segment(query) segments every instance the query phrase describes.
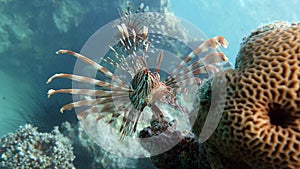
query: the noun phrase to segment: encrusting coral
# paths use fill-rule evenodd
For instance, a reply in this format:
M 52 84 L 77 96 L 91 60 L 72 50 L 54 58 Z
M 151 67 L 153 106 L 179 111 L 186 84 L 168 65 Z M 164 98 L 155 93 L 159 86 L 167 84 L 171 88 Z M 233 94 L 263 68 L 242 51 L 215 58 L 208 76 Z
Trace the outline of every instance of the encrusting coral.
M 20 126 L 18 130 L 14 133 L 10 133 L 0 139 L 0 168 L 75 168 L 72 161 L 76 158 L 73 154 L 73 149 L 70 143 L 71 143 L 69 139 L 65 137 L 59 132 L 58 127 L 55 127 L 51 133 L 42 133 L 38 132 L 36 128 L 31 125 L 27 125 L 23 126 Z
M 300 168 L 300 59 L 300 25 L 277 22 L 263 27 L 254 32 L 247 38 L 243 42 L 236 61 L 236 70 L 227 70 L 219 74 L 225 76 L 227 81 L 226 88 L 226 96 L 224 112 L 221 120 L 214 134 L 204 143 L 208 156 L 208 160 L 213 168 L 251 168 L 256 169 L 277 168 Z M 207 84 L 205 89 L 203 89 L 200 112 L 196 124 L 193 129 L 195 134 L 199 134 L 205 118 L 207 115 L 211 100 L 204 95 L 212 90 Z

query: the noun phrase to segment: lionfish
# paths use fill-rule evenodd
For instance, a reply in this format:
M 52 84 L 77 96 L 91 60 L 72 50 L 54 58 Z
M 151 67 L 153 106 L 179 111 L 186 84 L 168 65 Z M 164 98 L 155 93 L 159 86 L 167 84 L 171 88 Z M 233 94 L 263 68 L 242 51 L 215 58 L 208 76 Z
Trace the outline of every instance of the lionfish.
M 130 84 L 127 84 L 123 81 L 106 67 L 101 65 L 81 54 L 70 50 L 58 50 L 56 54 L 69 54 L 86 63 L 111 80 L 111 83 L 100 79 L 72 74 L 68 74 L 62 73 L 54 75 L 48 79 L 47 84 L 56 78 L 66 78 L 74 81 L 91 84 L 101 88 L 95 90 L 87 89 L 62 89 L 56 90 L 50 89 L 48 92 L 48 97 L 54 94 L 61 93 L 67 93 L 75 95 L 83 95 L 93 97 L 91 98 L 73 102 L 63 106 L 59 111 L 63 113 L 66 110 L 71 110 L 76 107 L 81 107 L 88 106 L 89 108 L 77 114 L 78 120 L 85 120 L 89 114 L 96 114 L 96 122 L 110 115 L 107 122 L 111 124 L 117 119 L 123 116 L 121 125 L 119 131 L 121 135 L 120 140 L 124 139 L 124 137 L 136 132 L 138 123 L 142 113 L 146 107 L 150 107 L 153 114 L 156 119 L 160 120 L 164 117 L 163 113 L 157 105 L 158 102 L 167 104 L 183 113 L 186 112 L 185 108 L 179 104 L 176 98 L 179 94 L 187 90 L 187 86 L 192 84 L 201 85 L 201 79 L 195 76 L 211 72 L 215 73 L 219 70 L 214 64 L 227 61 L 226 56 L 221 52 L 215 51 L 198 60 L 193 61 L 194 57 L 211 49 L 217 49 L 221 46 L 226 48 L 228 43 L 223 37 L 219 36 L 214 37 L 203 42 L 182 59 L 182 60 L 164 81 L 160 77 L 160 68 L 164 55 L 162 51 L 158 54 L 155 71 L 152 72 L 147 65 L 147 52 L 151 46 L 151 42 L 148 37 L 148 27 L 142 24 L 143 21 L 138 22 L 130 18 L 131 14 L 127 12 L 126 18 L 121 19 L 121 23 L 116 25 L 120 38 L 118 43 L 125 52 L 118 52 L 116 48 L 109 46 L 110 50 L 114 53 L 114 57 L 108 57 L 103 60 L 107 63 L 128 73 L 132 78 Z M 114 99 L 118 99 L 124 102 L 121 107 L 114 105 Z M 140 48 L 144 52 L 140 55 L 136 53 Z M 187 67 L 183 68 L 183 65 L 190 63 Z M 148 18 L 144 17 L 142 20 Z

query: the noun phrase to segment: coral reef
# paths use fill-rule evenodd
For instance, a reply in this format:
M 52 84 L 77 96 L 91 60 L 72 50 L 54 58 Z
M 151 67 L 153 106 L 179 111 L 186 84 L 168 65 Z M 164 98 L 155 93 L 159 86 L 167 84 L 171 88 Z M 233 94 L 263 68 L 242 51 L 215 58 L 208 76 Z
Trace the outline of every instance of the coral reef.
M 20 74 L 20 77 L 31 74 L 42 76 L 50 72 L 49 67 L 57 66 L 58 62 L 53 61 L 53 56 L 56 50 L 62 47 L 73 49 L 80 49 L 85 42 L 94 32 L 105 24 L 119 17 L 119 10 L 126 8 L 126 1 L 120 0 L 113 1 L 99 0 L 92 0 L 87 2 L 83 2 L 79 0 L 45 1 L 33 0 L 29 2 L 10 0 L 0 0 L 0 52 L 1 56 L 11 56 L 2 58 L 4 59 L 0 64 L 2 71 L 13 72 L 8 70 L 14 70 L 12 75 Z M 169 6 L 168 0 L 158 0 L 154 1 L 146 0 L 141 1 L 131 1 L 132 8 L 137 8 L 142 1 L 146 9 L 147 5 L 151 11 L 161 11 L 168 10 Z M 73 64 L 64 67 L 68 70 L 73 70 Z M 21 69 L 18 67 L 24 67 Z
M 73 99 L 67 95 L 59 98 L 53 98 L 51 102 L 43 95 L 47 92 L 48 88 L 44 83 L 49 74 L 53 74 L 53 67 L 58 66 L 61 62 L 57 60 L 53 56 L 58 48 L 63 47 L 75 48 L 79 49 L 89 37 L 96 30 L 106 23 L 118 17 L 117 2 L 93 0 L 88 2 L 83 2 L 79 0 L 64 0 L 60 1 L 54 0 L 44 2 L 37 0 L 28 1 L 4 0 L 0 0 L 0 54 L 1 58 L 0 65 L 0 77 L 2 80 L 0 92 L 0 110 L 2 110 L 0 117 L 1 129 L 0 136 L 13 131 L 19 126 L 28 123 L 38 127 L 40 131 L 51 131 L 54 125 L 59 125 L 66 120 L 75 121 L 76 116 L 71 114 L 63 115 L 56 113 L 59 108 L 54 105 L 61 100 Z M 61 68 L 70 72 L 74 69 L 73 60 Z M 65 84 L 71 85 L 71 83 L 67 82 Z M 20 88 L 20 80 L 22 84 Z
M 54 125 L 60 125 L 62 121 L 69 120 L 73 120 L 77 117 L 71 114 L 65 115 L 60 115 L 53 112 L 58 110 L 54 101 L 59 102 L 63 100 L 73 99 L 68 96 L 63 96 L 59 98 L 53 98 L 51 102 L 43 95 L 49 88 L 43 84 L 47 76 L 55 72 L 52 68 L 58 66 L 66 61 L 70 63 L 63 66 L 58 71 L 73 72 L 75 60 L 67 58 L 61 58 L 65 61 L 60 61 L 53 56 L 58 48 L 65 47 L 79 50 L 88 38 L 99 28 L 110 21 L 119 17 L 118 9 L 120 4 L 127 1 L 116 0 L 118 1 L 92 0 L 87 2 L 83 2 L 79 0 L 45 1 L 34 0 L 26 2 L 11 0 L 0 0 L 0 53 L 1 57 L 0 68 L 0 76 L 2 80 L 0 91 L 0 98 L 0 109 L 5 111 L 1 117 L 0 121 L 3 130 L 0 131 L 0 136 L 8 132 L 12 132 L 19 126 L 23 124 L 29 123 L 33 124 L 41 129 L 51 130 Z M 159 0 L 154 3 L 143 0 L 144 4 L 151 9 L 155 9 L 159 11 L 163 6 Z M 70 81 L 60 82 L 58 85 L 66 84 L 71 86 Z M 130 3 L 135 7 L 142 2 L 139 1 Z M 22 80 L 22 88 L 17 84 Z M 36 101 L 32 101 L 32 96 Z M 126 8 L 125 4 L 122 8 Z
M 182 140 L 175 146 L 169 150 L 161 154 L 151 157 L 152 161 L 157 168 L 164 169 L 170 169 L 175 168 L 182 169 L 195 168 L 199 168 L 200 165 L 202 169 L 210 169 L 210 166 L 206 158 L 206 153 L 205 151 L 198 141 L 198 138 L 193 134 L 189 132 L 185 131 L 181 132 L 175 129 L 174 123 L 165 121 L 159 122 L 154 120 L 149 127 L 143 129 L 140 133 L 140 138 L 146 138 L 150 137 L 157 136 L 162 133 L 171 128 L 177 132 L 181 134 Z
M 80 48 L 92 33 L 108 22 L 118 17 L 118 13 L 119 1 L 91 0 L 93 1 L 83 2 L 79 0 L 45 1 L 44 2 L 36 0 L 28 2 L 10 0 L 5 1 L 0 1 L 0 31 L 1 35 L 0 40 L 0 52 L 1 56 L 11 56 L 9 57 L 4 57 L 4 61 L 0 63 L 2 70 L 8 71 L 14 69 L 14 76 L 17 74 L 26 75 L 34 73 L 40 76 L 48 72 L 47 65 L 49 63 L 58 64 L 52 61 L 53 54 L 59 47 Z M 70 70 L 74 69 L 71 64 Z M 19 67 L 23 67 L 23 69 L 19 69 Z
M 120 168 L 132 168 L 146 169 L 155 168 L 149 159 L 137 159 L 120 157 L 104 150 L 96 144 L 94 142 L 84 131 L 82 127 L 78 124 L 71 124 L 68 122 L 64 122 L 59 128 L 55 127 L 51 133 L 41 133 L 37 131 L 37 128 L 29 124 L 22 126 L 14 133 L 10 133 L 4 136 L 0 140 L 0 168 L 76 168 L 105 168 L 109 169 Z
M 228 82 L 226 85 L 226 97 L 224 113 L 218 127 L 212 136 L 204 144 L 207 152 L 207 156 L 212 168 L 228 168 L 232 169 L 245 168 L 261 169 L 274 168 L 300 168 L 300 79 L 300 28 L 299 24 L 275 23 L 264 26 L 253 33 L 249 37 L 244 39 L 236 61 L 236 70 L 227 70 L 218 75 L 224 75 Z M 212 91 L 210 85 L 204 85 L 201 95 L 200 112 L 193 130 L 196 134 L 200 133 L 201 128 L 207 115 L 211 100 L 206 95 Z
M 18 130 L 14 133 L 11 133 L 5 136 L 0 139 L 0 168 L 75 168 L 72 161 L 76 158 L 73 154 L 73 149 L 68 138 L 64 137 L 59 131 L 57 126 L 51 133 L 41 133 L 37 131 L 37 128 L 35 128 L 31 125 L 28 124 L 24 126 L 20 126 Z
M 177 116 L 187 116 L 183 121 L 179 120 L 179 126 L 189 129 L 192 122 L 188 121 L 192 113 L 197 114 L 198 98 L 197 93 L 193 92 L 204 77 L 217 71 L 221 63 L 228 60 L 222 52 L 215 51 L 220 47 L 227 48 L 227 42 L 221 35 L 203 41 L 194 47 L 182 42 L 177 36 L 169 35 L 168 31 L 181 35 L 175 25 L 182 21 L 165 13 L 141 13 L 131 14 L 129 7 L 122 17 L 112 25 L 108 24 L 102 29 L 84 46 L 82 54 L 69 50 L 62 49 L 57 51 L 57 54 L 68 54 L 93 67 L 77 64 L 72 74 L 61 73 L 55 74 L 48 79 L 47 84 L 58 78 L 66 78 L 73 81 L 73 89 L 50 89 L 47 97 L 60 93 L 67 93 L 73 95 L 74 100 L 60 109 L 61 113 L 75 109 L 77 116 L 86 132 L 99 145 L 107 151 L 126 157 L 146 157 L 164 152 L 177 144 L 181 140 L 174 132 L 174 137 L 166 136 L 171 142 L 165 141 L 166 145 L 147 143 L 147 146 L 154 146 L 146 152 L 138 147 L 142 144 L 136 137 L 135 132 L 148 124 L 150 119 L 149 114 L 159 119 L 164 115 L 164 109 L 169 109 Z M 175 43 L 179 44 L 190 52 L 177 56 L 179 52 L 173 53 L 170 49 Z M 102 48 L 94 47 L 99 45 L 97 39 L 110 51 L 101 53 Z M 202 31 L 196 31 L 195 35 L 188 35 L 195 39 Z M 96 54 L 102 58 L 98 64 L 98 58 L 88 58 Z M 164 77 L 160 79 L 160 69 Z M 115 42 L 110 42 L 112 36 Z M 91 70 L 86 72 L 84 67 Z M 127 136 L 133 136 L 132 138 L 126 139 Z M 113 84 L 116 79 L 118 84 Z M 105 128 L 106 124 L 112 125 Z M 161 148 L 153 148 L 155 145 Z M 108 40 L 103 40 L 102 36 Z M 120 139 L 116 139 L 117 134 Z M 172 21 L 177 20 L 176 24 Z M 142 51 L 141 55 L 137 54 Z
M 54 98 L 50 101 L 44 96 L 49 87 L 44 85 L 45 80 L 48 75 L 53 73 L 53 68 L 64 62 L 60 61 L 53 56 L 58 48 L 64 47 L 80 49 L 89 36 L 106 23 L 119 17 L 118 10 L 120 0 L 116 1 L 94 0 L 87 2 L 83 2 L 79 0 L 43 1 L 36 0 L 25 2 L 13 0 L 0 0 L 0 53 L 1 57 L 0 68 L 0 76 L 3 80 L 1 84 L 0 93 L 0 109 L 5 111 L 0 116 L 1 129 L 0 136 L 13 131 L 20 125 L 28 123 L 38 126 L 39 131 L 51 131 L 54 125 L 60 125 L 63 120 L 74 121 L 78 119 L 72 113 L 64 114 L 56 113 L 58 109 L 57 103 L 73 99 L 68 96 L 63 96 L 59 98 Z M 74 70 L 72 58 L 70 64 L 65 65 L 58 71 L 67 70 L 70 72 Z M 155 4 L 151 5 L 151 9 L 160 7 L 154 5 L 159 4 L 160 0 Z M 19 86 L 21 80 L 22 82 L 22 87 Z M 58 85 L 64 84 L 64 82 L 60 82 Z M 144 5 L 150 4 L 150 0 L 149 2 Z M 65 58 L 69 61 L 71 59 Z M 67 84 L 71 85 L 68 81 Z

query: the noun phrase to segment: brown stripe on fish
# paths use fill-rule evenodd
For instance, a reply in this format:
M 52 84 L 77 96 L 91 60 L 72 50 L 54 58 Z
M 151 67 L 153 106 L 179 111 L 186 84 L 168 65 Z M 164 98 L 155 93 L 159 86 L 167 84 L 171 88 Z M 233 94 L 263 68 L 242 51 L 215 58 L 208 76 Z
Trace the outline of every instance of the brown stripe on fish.
M 221 52 L 215 52 L 213 53 L 212 53 L 208 55 L 207 54 L 204 58 L 200 59 L 204 62 L 202 63 L 208 64 L 212 64 L 216 63 L 225 62 L 228 60 L 226 56 Z
M 62 113 L 66 110 L 72 110 L 73 108 L 85 106 L 94 106 L 98 104 L 102 104 L 110 102 L 114 101 L 112 100 L 114 99 L 110 97 L 108 98 L 101 98 L 85 100 L 77 101 L 78 102 L 73 102 L 63 106 L 60 110 L 61 114 Z
M 59 54 L 63 54 L 66 53 L 70 54 L 75 57 L 76 57 L 81 60 L 87 63 L 95 68 L 101 72 L 108 77 L 112 79 L 117 81 L 120 85 L 124 87 L 128 87 L 127 85 L 112 73 L 107 69 L 104 67 L 100 65 L 94 61 L 80 54 L 70 50 L 60 50 L 55 53 Z
M 103 118 L 110 114 L 114 114 L 115 108 L 113 103 L 109 102 L 101 106 L 97 105 L 87 109 L 77 114 L 77 116 L 79 119 L 80 120 L 85 120 L 88 115 L 91 114 L 99 114 L 96 120 L 96 121 L 100 120 L 101 115 L 102 117 Z
M 92 84 L 102 87 L 104 87 L 108 89 L 122 90 L 131 91 L 130 89 L 126 87 L 122 87 L 110 84 L 110 83 L 95 79 L 90 78 L 88 77 L 76 75 L 70 74 L 66 74 L 60 73 L 62 74 L 56 74 L 49 78 L 47 82 L 47 84 L 51 82 L 52 82 L 53 79 L 58 78 L 67 78 L 76 81 L 85 83 Z
M 61 89 L 57 90 L 51 89 L 48 92 L 48 98 L 50 98 L 50 96 L 59 93 L 66 93 L 71 94 L 82 95 L 95 96 L 103 98 L 104 97 L 110 97 L 115 96 L 115 97 L 119 96 L 123 96 L 127 95 L 128 97 L 128 91 L 120 90 L 122 91 L 108 91 L 100 90 L 82 89 Z
M 227 47 L 228 43 L 223 37 L 219 36 L 212 38 L 205 41 L 198 46 L 189 54 L 182 60 L 174 70 L 173 72 L 172 70 L 171 76 L 173 76 L 176 72 L 176 71 L 180 70 L 181 67 L 187 63 L 198 54 L 204 52 L 208 51 L 211 47 L 211 49 L 216 49 L 220 46 L 224 47 L 225 48 Z M 218 56 L 217 54 L 216 56 Z

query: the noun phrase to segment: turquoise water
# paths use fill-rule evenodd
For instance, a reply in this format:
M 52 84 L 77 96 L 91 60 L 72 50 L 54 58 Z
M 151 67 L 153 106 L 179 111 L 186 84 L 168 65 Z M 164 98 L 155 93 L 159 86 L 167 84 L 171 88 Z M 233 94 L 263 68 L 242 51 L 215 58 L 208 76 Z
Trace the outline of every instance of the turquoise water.
M 191 0 L 183 1 L 171 0 L 171 7 L 175 14 L 186 19 L 194 24 L 204 32 L 209 37 L 220 35 L 224 36 L 229 41 L 229 48 L 221 50 L 227 55 L 231 63 L 235 63 L 235 58 L 239 49 L 242 38 L 249 35 L 251 31 L 253 31 L 259 26 L 276 21 L 299 22 L 300 16 L 297 12 L 300 1 L 294 0 L 284 1 L 276 0 L 272 1 L 264 0 L 238 0 L 234 1 L 218 0 L 211 1 L 201 0 Z
M 64 72 L 72 73 L 76 59 L 68 56 L 64 57 L 55 55 L 56 50 L 63 48 L 79 51 L 89 37 L 102 26 L 110 21 L 119 17 L 118 9 L 125 2 L 120 0 L 115 2 L 93 0 L 88 2 L 77 0 L 47 1 L 32 0 L 34 1 L 0 0 L 0 77 L 1 81 L 0 88 L 0 136 L 13 132 L 21 125 L 28 123 L 38 127 L 40 132 L 50 132 L 54 126 L 58 126 L 66 120 L 73 124 L 77 123 L 76 113 L 72 112 L 62 114 L 58 111 L 62 105 L 72 101 L 72 97 L 68 95 L 53 96 L 50 100 L 46 97 L 49 88 L 70 88 L 72 84 L 67 80 L 55 81 L 49 85 L 45 85 L 47 80 L 52 74 Z M 170 11 L 197 26 L 208 38 L 220 35 L 225 37 L 229 43 L 228 48 L 222 51 L 233 65 L 243 37 L 247 36 L 259 26 L 275 21 L 299 22 L 300 18 L 299 9 L 300 2 L 296 0 L 283 1 L 279 0 L 212 0 L 171 0 L 169 6 Z M 128 160 L 127 165 L 131 167 L 136 166 L 147 168 L 153 167 L 149 160 L 132 161 Z M 159 5 L 158 1 L 154 2 L 138 0 L 138 3 L 142 2 L 154 6 Z M 82 161 L 75 163 L 82 168 Z M 79 154 L 80 158 L 92 158 Z M 120 165 L 127 162 L 119 161 Z M 110 165 L 115 167 L 119 165 Z

